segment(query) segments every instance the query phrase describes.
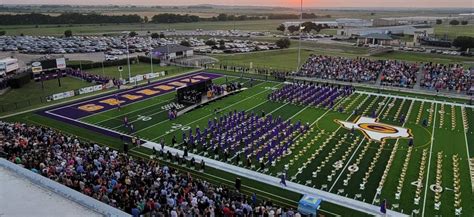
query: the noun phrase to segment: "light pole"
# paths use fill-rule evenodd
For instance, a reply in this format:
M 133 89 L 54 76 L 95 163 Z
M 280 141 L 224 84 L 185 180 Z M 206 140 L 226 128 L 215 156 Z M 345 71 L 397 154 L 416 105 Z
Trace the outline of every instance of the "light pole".
M 299 69 L 300 68 L 301 60 L 301 47 L 302 31 L 303 9 L 303 0 L 301 0 L 300 14 L 300 18 L 299 33 L 299 39 L 298 56 L 298 61 L 296 69 L 297 73 Z
M 131 74 L 130 61 L 129 48 L 128 41 L 128 36 L 125 40 L 126 44 L 127 56 L 127 62 L 128 68 L 129 80 L 129 82 L 131 78 Z
M 153 66 L 153 49 L 154 48 L 150 47 L 150 61 L 151 73 L 155 72 L 154 71 Z

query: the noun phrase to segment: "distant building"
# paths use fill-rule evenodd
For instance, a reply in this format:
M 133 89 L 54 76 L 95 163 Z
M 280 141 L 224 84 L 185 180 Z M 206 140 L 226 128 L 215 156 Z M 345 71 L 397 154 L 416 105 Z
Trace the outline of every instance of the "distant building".
M 359 36 L 377 33 L 380 34 L 404 35 L 415 35 L 415 33 L 423 32 L 427 35 L 431 35 L 435 33 L 433 27 L 425 25 L 404 25 L 402 26 L 390 26 L 382 27 L 360 28 L 350 28 L 340 29 L 337 31 L 337 35 L 340 36 Z
M 414 16 L 410 17 L 396 17 L 382 18 L 378 19 L 384 21 L 376 21 L 379 22 L 396 22 L 398 26 L 399 25 L 408 25 L 427 24 L 436 24 L 437 19 L 438 20 L 442 20 L 444 22 L 449 22 L 450 20 L 457 19 L 463 19 L 459 16 L 457 17 L 453 17 L 429 16 Z
M 335 20 L 337 22 L 339 27 L 343 28 L 348 27 L 369 27 L 373 25 L 372 21 L 368 20 L 359 19 L 347 18 L 340 18 Z
M 359 36 L 357 40 L 357 44 L 363 44 L 382 45 L 392 45 L 396 43 L 397 44 L 399 43 L 398 40 L 393 39 L 390 35 L 386 34 L 374 33 L 370 33 L 370 34 Z
M 329 27 L 330 28 L 336 28 L 357 27 L 367 27 L 372 26 L 372 21 L 360 19 L 343 18 L 339 18 L 334 21 L 312 21 L 314 24 L 319 25 L 325 25 Z M 281 23 L 287 28 L 290 26 L 298 26 L 303 22 L 297 21 L 288 21 L 288 22 Z M 303 21 L 306 22 L 308 21 Z
M 170 44 L 153 49 L 153 55 L 164 59 L 173 59 L 189 57 L 193 56 L 193 50 L 192 48 L 176 44 Z
M 399 21 L 397 20 L 381 18 L 377 18 L 379 19 L 374 19 L 373 21 L 373 25 L 374 27 L 389 26 L 394 26 L 399 25 Z

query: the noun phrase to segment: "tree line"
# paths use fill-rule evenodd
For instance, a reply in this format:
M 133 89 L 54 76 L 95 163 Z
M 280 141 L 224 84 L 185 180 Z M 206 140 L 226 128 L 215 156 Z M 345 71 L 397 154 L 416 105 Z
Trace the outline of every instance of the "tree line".
M 195 15 L 183 14 L 177 14 L 167 13 L 154 15 L 150 20 L 146 17 L 143 18 L 136 14 L 130 15 L 110 15 L 92 14 L 70 13 L 63 13 L 58 16 L 54 16 L 46 14 L 36 13 L 31 13 L 27 14 L 0 14 L 0 25 L 28 25 L 61 24 L 90 24 L 113 23 L 187 23 L 205 21 L 238 21 L 253 20 L 276 19 L 299 19 L 299 15 L 295 14 L 272 14 L 256 15 L 252 16 L 248 15 L 231 15 L 223 13 L 217 15 L 209 18 L 201 17 Z M 313 13 L 303 13 L 303 19 L 329 18 L 331 15 L 326 15 L 320 16 Z
M 139 15 L 109 15 L 91 14 L 69 13 L 64 13 L 58 16 L 53 16 L 44 14 L 36 13 L 32 13 L 28 14 L 0 14 L 0 25 L 28 25 L 51 24 L 88 24 L 111 23 L 139 23 L 143 21 Z

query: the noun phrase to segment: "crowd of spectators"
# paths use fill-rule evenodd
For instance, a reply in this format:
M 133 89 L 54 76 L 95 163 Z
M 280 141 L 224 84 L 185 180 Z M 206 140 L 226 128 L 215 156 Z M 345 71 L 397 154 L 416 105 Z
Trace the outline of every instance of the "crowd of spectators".
M 343 57 L 339 57 L 320 55 L 312 55 L 301 68 L 297 75 L 301 76 L 318 78 L 322 79 L 335 80 L 349 82 L 375 82 L 384 66 L 384 62 L 379 60 L 372 60 L 360 57 L 353 59 Z
M 146 214 L 150 216 L 224 216 L 228 217 L 239 216 L 301 216 L 291 209 L 274 207 L 272 203 L 259 200 L 256 195 L 246 196 L 233 189 L 222 186 L 213 185 L 205 181 L 193 178 L 190 174 L 179 173 L 176 169 L 160 165 L 155 161 L 147 161 L 133 158 L 123 153 L 93 144 L 82 142 L 79 139 L 48 128 L 16 123 L 0 122 L 0 153 L 7 159 L 32 171 L 62 184 L 105 203 L 125 211 L 135 216 Z
M 391 60 L 386 60 L 384 64 L 381 76 L 381 85 L 395 86 L 412 88 L 417 81 L 417 74 L 415 74 L 419 71 L 419 67 L 417 64 L 413 64 L 401 61 Z
M 474 68 L 469 69 L 460 64 L 448 64 L 450 65 L 429 63 L 424 66 L 423 73 L 423 78 L 420 83 L 422 87 L 434 90 L 448 90 L 461 92 L 465 92 L 470 90 L 474 85 Z
M 79 78 L 88 82 L 93 83 L 93 82 L 97 84 L 105 84 L 109 82 L 110 80 L 114 80 L 114 84 L 115 82 L 115 78 L 111 78 L 106 76 L 103 76 L 95 74 L 80 70 L 81 69 L 75 69 L 67 68 L 69 69 L 65 69 L 66 75 L 74 77 Z

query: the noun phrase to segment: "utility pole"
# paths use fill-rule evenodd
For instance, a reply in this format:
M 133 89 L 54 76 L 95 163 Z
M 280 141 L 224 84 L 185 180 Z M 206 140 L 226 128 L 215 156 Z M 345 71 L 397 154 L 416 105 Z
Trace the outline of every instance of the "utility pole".
M 130 54 L 129 50 L 128 39 L 127 37 L 126 39 L 125 43 L 126 41 L 127 56 L 128 71 L 129 77 L 129 82 L 131 78 L 131 74 L 130 61 L 130 57 L 129 52 Z
M 301 47 L 302 31 L 303 14 L 303 0 L 301 0 L 300 14 L 300 18 L 299 33 L 299 39 L 298 56 L 298 61 L 296 69 L 296 71 L 299 71 L 300 66 L 301 62 Z

